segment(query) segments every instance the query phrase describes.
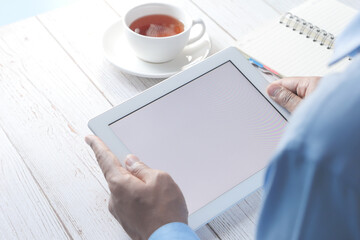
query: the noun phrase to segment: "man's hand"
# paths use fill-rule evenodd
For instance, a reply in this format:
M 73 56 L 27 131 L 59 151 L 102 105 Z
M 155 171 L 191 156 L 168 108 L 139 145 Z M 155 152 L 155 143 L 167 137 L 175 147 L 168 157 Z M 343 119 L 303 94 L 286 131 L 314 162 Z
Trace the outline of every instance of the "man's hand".
M 290 78 L 285 78 L 277 80 L 271 83 L 267 88 L 267 92 L 272 99 L 279 104 L 285 108 L 290 112 L 293 112 L 298 105 L 303 99 L 314 91 L 317 86 L 318 82 L 320 81 L 321 77 L 288 77 Z
M 116 157 L 98 137 L 94 136 L 87 136 L 85 140 L 93 150 L 95 154 L 100 167 L 108 183 L 111 194 L 109 205 L 109 210 L 122 226 L 132 239 L 148 239 L 154 231 L 163 225 L 172 222 L 182 222 L 187 224 L 188 212 L 185 200 L 178 186 L 167 173 L 149 168 L 134 155 L 128 155 L 125 162 L 126 168 L 122 166 Z

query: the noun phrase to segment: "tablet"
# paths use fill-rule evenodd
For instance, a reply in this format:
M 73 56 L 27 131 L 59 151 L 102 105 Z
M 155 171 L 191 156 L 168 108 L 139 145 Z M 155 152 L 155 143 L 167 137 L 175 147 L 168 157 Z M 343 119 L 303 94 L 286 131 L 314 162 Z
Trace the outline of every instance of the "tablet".
M 182 190 L 189 210 L 189 226 L 195 230 L 252 192 L 262 186 L 264 171 L 280 139 L 286 125 L 289 113 L 270 99 L 266 93 L 267 82 L 236 48 L 230 47 L 218 53 L 198 64 L 152 87 L 131 99 L 89 121 L 89 128 L 103 140 L 121 162 L 129 152 L 136 155 L 151 168 L 164 170 L 170 174 Z

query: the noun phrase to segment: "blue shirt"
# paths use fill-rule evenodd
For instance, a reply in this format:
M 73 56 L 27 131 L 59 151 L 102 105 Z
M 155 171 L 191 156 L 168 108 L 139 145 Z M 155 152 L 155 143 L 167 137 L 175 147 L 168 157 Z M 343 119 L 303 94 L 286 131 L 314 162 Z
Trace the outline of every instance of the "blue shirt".
M 265 197 L 258 224 L 257 239 L 360 239 L 360 53 L 360 16 L 359 14 L 337 40 L 332 64 L 347 56 L 353 57 L 352 63 L 344 72 L 324 77 L 314 93 L 305 100 L 294 113 L 271 164 L 268 168 L 264 185 Z M 170 223 L 160 228 L 151 236 L 149 240 L 176 239 L 198 239 L 192 230 L 184 224 Z

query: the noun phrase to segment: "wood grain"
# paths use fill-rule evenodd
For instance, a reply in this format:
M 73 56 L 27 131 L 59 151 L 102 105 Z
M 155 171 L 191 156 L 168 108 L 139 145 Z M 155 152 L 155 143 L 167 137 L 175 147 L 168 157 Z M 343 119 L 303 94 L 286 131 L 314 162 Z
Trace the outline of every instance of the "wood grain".
M 275 11 L 272 7 L 261 0 L 254 0 L 250 1 L 244 0 L 239 0 L 235 1 L 231 0 L 216 1 L 200 0 L 191 0 L 220 26 L 233 37 L 238 40 L 240 39 L 248 33 L 262 25 L 268 21 L 275 18 L 275 17 L 279 16 L 279 13 Z
M 259 190 L 248 196 L 242 201 L 237 204 L 231 208 L 223 214 L 213 220 L 209 224 L 211 228 L 222 240 L 229 239 L 254 239 L 256 230 L 256 224 L 260 208 L 262 196 L 262 190 Z
M 205 240 L 218 240 L 221 238 L 218 238 L 217 234 L 208 226 L 210 225 L 205 225 L 196 231 L 196 233 L 200 239 Z
M 306 1 L 307 0 L 263 0 L 267 3 L 274 9 L 279 13 L 282 14 L 300 5 Z M 338 0 L 338 1 L 343 3 L 348 6 L 352 7 L 358 10 L 360 10 L 360 1 L 354 0 Z
M 1 239 L 12 239 L 16 238 L 21 239 L 37 238 L 42 239 L 60 238 L 65 239 L 70 239 L 60 219 L 56 216 L 56 212 L 48 201 L 41 188 L 36 181 L 11 143 L 0 126 L 0 141 L 1 145 L 0 152 L 0 216 L 0 233 Z
M 71 238 L 78 239 L 82 238 L 93 239 L 103 238 L 114 239 L 120 236 L 126 237 L 123 231 L 109 213 L 107 207 L 108 190 L 95 160 L 83 140 L 83 133 L 90 132 L 86 128 L 86 124 L 89 117 L 97 112 L 106 110 L 110 105 L 55 41 L 39 23 L 36 19 L 30 19 L 0 29 L 0 64 L 7 67 L 0 67 L 0 117 L 0 124 L 37 181 L 66 228 Z
M 107 28 L 121 18 L 104 2 L 100 0 L 89 0 L 87 1 L 81 0 L 67 7 L 60 9 L 38 16 L 39 20 L 47 30 L 51 34 L 89 79 L 108 100 L 112 105 L 116 105 L 161 81 L 156 79 L 152 79 L 140 78 L 123 73 L 106 60 L 103 55 L 102 40 L 103 34 Z

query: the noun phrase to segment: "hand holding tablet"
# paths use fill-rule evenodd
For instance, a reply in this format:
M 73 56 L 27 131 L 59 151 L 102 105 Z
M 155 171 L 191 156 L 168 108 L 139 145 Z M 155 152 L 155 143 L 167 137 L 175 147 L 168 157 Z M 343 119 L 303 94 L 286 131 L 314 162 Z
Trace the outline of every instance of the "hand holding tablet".
M 127 158 L 125 166 L 122 166 L 118 160 L 97 136 L 89 136 L 85 139 L 96 155 L 100 167 L 105 177 L 111 191 L 111 198 L 109 202 L 109 209 L 113 216 L 122 224 L 124 229 L 132 239 L 148 239 L 153 232 L 160 227 L 170 222 L 179 222 L 187 224 L 188 213 L 184 197 L 179 188 L 172 178 L 166 173 L 162 171 L 149 168 L 135 156 L 130 154 Z M 138 213 L 141 212 L 142 216 L 139 218 Z
M 278 142 L 285 126 L 288 113 L 266 96 L 267 81 L 252 67 L 236 48 L 228 48 L 197 65 L 162 82 L 126 102 L 91 120 L 88 125 L 96 135 L 100 137 L 119 159 L 123 159 L 130 152 L 135 154 L 151 168 L 164 170 L 170 174 L 183 192 L 189 209 L 189 225 L 196 229 L 261 186 L 264 169 Z

